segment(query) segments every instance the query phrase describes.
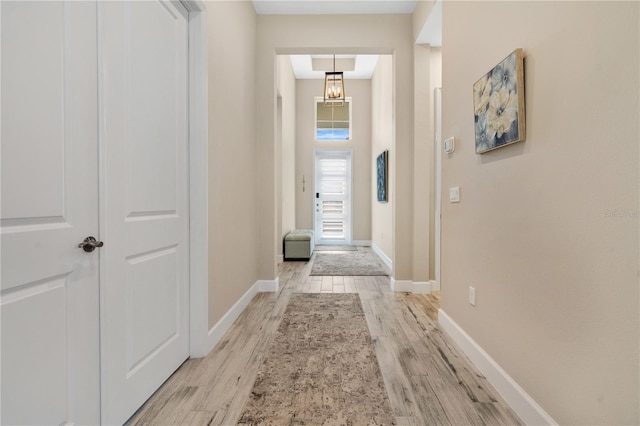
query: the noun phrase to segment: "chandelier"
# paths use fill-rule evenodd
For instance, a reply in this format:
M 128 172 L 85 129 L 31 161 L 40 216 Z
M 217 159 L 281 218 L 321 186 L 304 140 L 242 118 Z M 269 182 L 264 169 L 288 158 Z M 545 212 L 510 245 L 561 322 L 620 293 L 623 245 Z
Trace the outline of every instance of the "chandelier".
M 335 55 L 333 55 L 333 71 L 325 72 L 324 99 L 324 105 L 329 107 L 340 106 L 344 106 L 345 102 L 345 96 L 343 72 L 336 72 L 335 67 Z

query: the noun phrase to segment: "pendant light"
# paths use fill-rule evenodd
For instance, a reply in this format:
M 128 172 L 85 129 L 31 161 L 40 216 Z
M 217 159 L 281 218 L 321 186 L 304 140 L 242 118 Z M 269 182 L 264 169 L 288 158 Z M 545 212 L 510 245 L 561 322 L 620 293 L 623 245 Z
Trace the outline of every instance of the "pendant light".
M 324 105 L 329 107 L 340 106 L 344 106 L 345 102 L 345 96 L 343 72 L 336 72 L 335 67 L 335 55 L 333 55 L 333 72 L 325 72 L 324 99 Z

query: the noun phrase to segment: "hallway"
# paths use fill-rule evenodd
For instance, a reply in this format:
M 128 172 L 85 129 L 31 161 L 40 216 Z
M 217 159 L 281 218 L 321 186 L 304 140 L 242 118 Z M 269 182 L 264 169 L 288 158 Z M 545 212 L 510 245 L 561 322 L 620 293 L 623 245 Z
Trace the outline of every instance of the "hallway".
M 279 266 L 281 290 L 278 294 L 262 293 L 257 295 L 211 353 L 205 358 L 189 360 L 165 383 L 129 421 L 129 425 L 155 424 L 236 425 L 251 390 L 266 349 L 270 345 L 292 292 L 357 292 L 360 296 L 384 380 L 398 425 L 520 424 L 518 418 L 497 394 L 487 381 L 437 326 L 437 310 L 439 306 L 439 294 L 419 295 L 391 292 L 388 277 L 332 277 L 310 276 L 311 262 L 286 262 Z

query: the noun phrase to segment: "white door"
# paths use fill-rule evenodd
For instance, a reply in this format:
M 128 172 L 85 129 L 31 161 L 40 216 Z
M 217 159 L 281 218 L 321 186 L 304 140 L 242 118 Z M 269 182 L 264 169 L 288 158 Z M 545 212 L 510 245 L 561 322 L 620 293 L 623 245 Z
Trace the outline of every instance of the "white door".
M 17 2 L 1 1 L 0 5 L 1 25 L 1 278 L 0 304 L 1 316 L 1 424 L 96 424 L 99 420 L 99 295 L 98 278 L 100 249 L 87 253 L 77 246 L 86 236 L 100 237 L 98 219 L 96 17 L 95 2 Z
M 178 2 L 100 2 L 98 7 L 100 67 L 100 134 L 104 173 L 101 177 L 102 226 L 108 238 L 101 259 L 101 287 L 102 421 L 107 424 L 120 424 L 126 421 L 144 402 L 189 356 L 188 323 L 188 293 L 189 289 L 188 250 L 189 215 L 188 206 L 188 80 L 188 37 L 187 13 Z
M 316 175 L 315 184 L 315 240 L 316 244 L 345 245 L 350 245 L 352 240 L 351 231 L 351 151 L 316 151 L 315 168 Z

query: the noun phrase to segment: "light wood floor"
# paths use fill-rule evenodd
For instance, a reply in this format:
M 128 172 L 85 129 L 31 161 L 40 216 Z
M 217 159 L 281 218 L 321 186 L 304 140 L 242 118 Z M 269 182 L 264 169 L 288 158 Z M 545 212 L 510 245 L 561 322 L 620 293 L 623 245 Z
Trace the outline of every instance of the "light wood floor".
M 157 424 L 236 425 L 251 390 L 266 349 L 271 342 L 292 292 L 355 292 L 359 293 L 391 404 L 398 425 L 518 425 L 522 423 L 483 376 L 453 344 L 437 325 L 437 311 L 439 307 L 439 293 L 428 295 L 417 295 L 391 292 L 388 277 L 322 277 L 309 275 L 311 262 L 286 262 L 279 267 L 281 290 L 277 293 L 259 293 L 207 357 L 186 361 L 129 421 L 129 425 Z

